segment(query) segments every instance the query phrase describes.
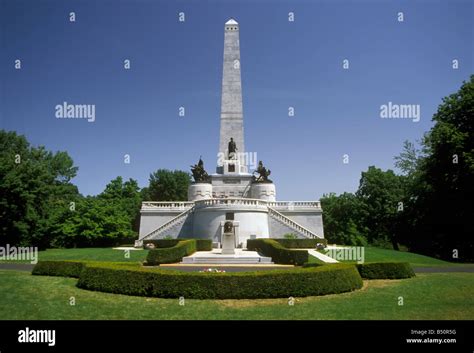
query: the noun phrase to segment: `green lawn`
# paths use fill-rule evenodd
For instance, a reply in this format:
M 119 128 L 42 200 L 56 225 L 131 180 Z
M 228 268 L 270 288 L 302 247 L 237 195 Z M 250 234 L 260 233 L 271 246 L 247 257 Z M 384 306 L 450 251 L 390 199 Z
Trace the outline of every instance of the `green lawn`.
M 294 306 L 288 305 L 287 299 L 252 300 L 187 300 L 184 306 L 180 306 L 177 299 L 164 299 L 127 296 L 88 291 L 75 287 L 76 279 L 57 277 L 33 276 L 26 272 L 0 270 L 0 318 L 5 319 L 180 319 L 383 319 L 408 319 L 412 320 L 429 319 L 461 319 L 474 320 L 474 273 L 451 273 L 423 274 L 411 279 L 401 280 L 382 280 L 366 281 L 363 289 L 350 293 L 317 297 L 297 298 Z M 72 296 L 77 301 L 75 306 L 68 305 Z M 398 306 L 399 297 L 403 297 L 404 305 Z
M 414 267 L 421 267 L 448 266 L 459 266 L 459 263 L 453 263 L 418 254 L 404 251 L 398 251 L 386 249 L 377 248 L 373 247 L 365 247 L 365 262 L 408 262 Z M 460 265 L 466 265 L 465 263 Z M 468 264 L 470 265 L 474 265 L 474 264 Z
M 73 248 L 69 249 L 50 249 L 38 252 L 39 260 L 81 260 L 100 261 L 123 262 L 139 262 L 145 260 L 148 252 L 147 250 L 133 250 L 126 252 L 119 250 L 115 250 L 111 248 Z M 413 267 L 434 266 L 457 266 L 460 264 L 447 262 L 426 256 L 413 253 L 370 247 L 365 247 L 365 262 L 409 262 Z M 309 262 L 321 262 L 310 255 Z M 125 256 L 129 254 L 129 259 Z M 0 261 L 1 263 L 6 261 Z
M 118 262 L 136 262 L 145 260 L 148 252 L 148 250 L 133 250 L 127 251 L 119 250 L 115 250 L 111 248 L 71 248 L 69 249 L 50 249 L 38 252 L 38 256 L 39 260 L 86 260 L 95 261 Z M 19 262 L 17 261 L 8 261 L 11 262 Z M 28 261 L 19 261 L 22 262 L 30 262 Z M 0 261 L 1 263 L 7 261 Z

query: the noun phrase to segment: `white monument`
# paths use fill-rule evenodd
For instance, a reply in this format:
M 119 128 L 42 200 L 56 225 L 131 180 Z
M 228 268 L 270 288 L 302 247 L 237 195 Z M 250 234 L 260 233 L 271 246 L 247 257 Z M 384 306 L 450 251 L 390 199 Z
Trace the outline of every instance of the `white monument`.
M 290 232 L 299 238 L 324 238 L 320 201 L 276 201 L 276 187 L 268 177 L 270 172 L 261 163 L 251 174 L 245 162 L 244 128 L 243 119 L 241 71 L 239 40 L 239 24 L 232 18 L 224 25 L 224 47 L 219 146 L 216 172 L 189 186 L 187 202 L 142 202 L 139 238 L 137 246 L 141 245 L 145 239 L 158 239 L 170 236 L 174 238 L 199 238 L 212 239 L 217 247 L 221 247 L 226 252 L 245 246 L 248 239 L 255 238 L 281 238 Z M 234 226 L 232 235 L 226 235 L 224 228 L 226 222 L 231 222 Z M 201 160 L 196 166 L 197 173 L 204 170 L 204 165 Z
M 236 221 L 231 221 L 227 220 L 229 221 L 225 221 L 223 225 L 221 225 L 222 232 L 221 237 L 222 249 L 221 254 L 226 255 L 231 255 L 235 254 L 236 240 L 237 238 L 235 230 L 238 229 L 237 226 Z

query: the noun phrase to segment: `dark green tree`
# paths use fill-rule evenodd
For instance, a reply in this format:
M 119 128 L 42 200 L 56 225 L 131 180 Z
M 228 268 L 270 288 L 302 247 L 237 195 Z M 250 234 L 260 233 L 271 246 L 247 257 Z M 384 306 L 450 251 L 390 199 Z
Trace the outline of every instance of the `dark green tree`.
M 173 171 L 165 169 L 159 169 L 150 175 L 149 184 L 146 195 L 149 199 L 149 201 L 187 201 L 187 191 L 191 181 L 191 175 L 187 172 L 176 170 Z
M 73 162 L 66 152 L 59 152 L 53 153 L 45 150 L 44 146 L 36 147 L 30 146 L 26 138 L 15 133 L 0 130 L 0 243 L 4 244 L 8 243 L 14 245 L 33 245 L 41 247 L 47 247 L 52 240 L 49 229 L 57 207 L 63 206 L 79 197 L 77 188 L 69 182 L 76 174 L 78 168 L 73 166 Z
M 394 249 L 398 251 L 398 245 L 397 232 L 400 214 L 403 210 L 404 191 L 402 177 L 396 174 L 391 170 L 384 171 L 371 165 L 366 172 L 362 172 L 359 187 L 356 194 L 363 206 L 365 211 L 365 216 L 362 222 L 368 230 L 367 237 L 369 243 L 383 246 L 391 243 Z
M 323 209 L 323 219 L 325 235 L 329 242 L 344 245 L 357 245 L 362 246 L 368 244 L 365 235 L 367 231 L 361 221 L 365 218 L 364 213 L 365 210 L 359 199 L 353 193 L 344 193 L 338 196 L 334 192 L 322 197 L 320 201 Z
M 113 203 L 117 205 L 129 215 L 131 227 L 134 231 L 138 231 L 139 224 L 140 208 L 142 200 L 142 196 L 140 189 L 136 180 L 130 178 L 130 180 L 123 182 L 123 177 L 119 176 L 114 179 L 108 184 L 107 184 L 105 189 L 98 197 Z
M 445 98 L 432 119 L 435 124 L 431 130 L 424 136 L 422 143 L 422 156 L 418 159 L 416 172 L 412 174 L 413 180 L 411 187 L 412 208 L 410 216 L 412 224 L 411 231 L 408 237 L 410 247 L 415 251 L 451 260 L 456 253 L 460 260 L 469 261 L 474 260 L 474 243 L 472 239 L 474 232 L 474 225 L 472 221 L 474 214 L 474 150 L 474 74 L 468 82 L 464 82 L 459 91 Z

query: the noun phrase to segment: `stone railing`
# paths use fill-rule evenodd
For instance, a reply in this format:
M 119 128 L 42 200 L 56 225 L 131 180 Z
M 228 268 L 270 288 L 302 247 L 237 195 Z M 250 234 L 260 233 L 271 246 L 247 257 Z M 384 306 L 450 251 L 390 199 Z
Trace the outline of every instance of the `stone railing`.
M 189 208 L 185 211 L 181 213 L 167 222 L 166 222 L 156 229 L 149 233 L 141 239 L 140 240 L 142 241 L 149 238 L 153 236 L 158 236 L 163 232 L 168 230 L 181 222 L 185 221 L 185 220 L 189 214 L 193 211 L 194 207 L 190 207 L 192 208 Z
M 277 211 L 271 207 L 268 207 L 269 215 L 275 218 L 286 225 L 291 228 L 308 238 L 319 238 L 316 234 L 294 221 Z
M 194 201 L 158 202 L 142 202 L 142 210 L 147 210 L 151 211 L 156 210 L 160 210 L 164 211 L 169 210 L 177 211 L 181 210 L 184 211 L 191 208 L 195 205 L 201 207 L 220 205 L 227 205 L 264 207 L 266 206 L 274 208 L 281 211 L 285 210 L 312 209 L 321 209 L 320 201 L 269 201 L 257 199 L 245 198 L 209 198 L 211 199 L 206 199 Z
M 185 210 L 193 207 L 194 203 L 195 202 L 189 201 L 185 201 L 179 202 L 181 201 L 165 202 L 151 202 L 145 201 L 147 202 L 142 202 L 142 209 L 153 210 L 177 210 L 175 209 L 181 210 Z
M 209 199 L 199 200 L 195 201 L 195 207 L 203 207 L 220 205 L 224 205 L 229 206 L 229 205 L 244 206 L 254 206 L 267 207 L 267 201 L 263 200 L 256 199 L 242 198 L 215 198 Z
M 293 208 L 321 208 L 320 201 L 273 201 L 275 202 L 268 201 L 267 204 L 269 207 L 280 208 L 292 209 Z

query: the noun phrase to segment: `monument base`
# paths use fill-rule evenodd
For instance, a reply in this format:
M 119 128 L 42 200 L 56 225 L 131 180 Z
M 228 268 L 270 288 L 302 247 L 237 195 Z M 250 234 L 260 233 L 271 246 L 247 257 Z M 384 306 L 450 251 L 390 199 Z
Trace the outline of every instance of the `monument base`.
M 203 251 L 197 252 L 192 255 L 183 258 L 182 264 L 219 264 L 223 265 L 228 264 L 266 264 L 270 265 L 273 264 L 271 257 L 266 257 L 260 256 L 257 252 L 253 251 L 248 251 L 240 249 L 235 249 L 235 254 L 229 254 L 227 255 L 222 253 L 221 249 L 214 249 L 211 251 Z

